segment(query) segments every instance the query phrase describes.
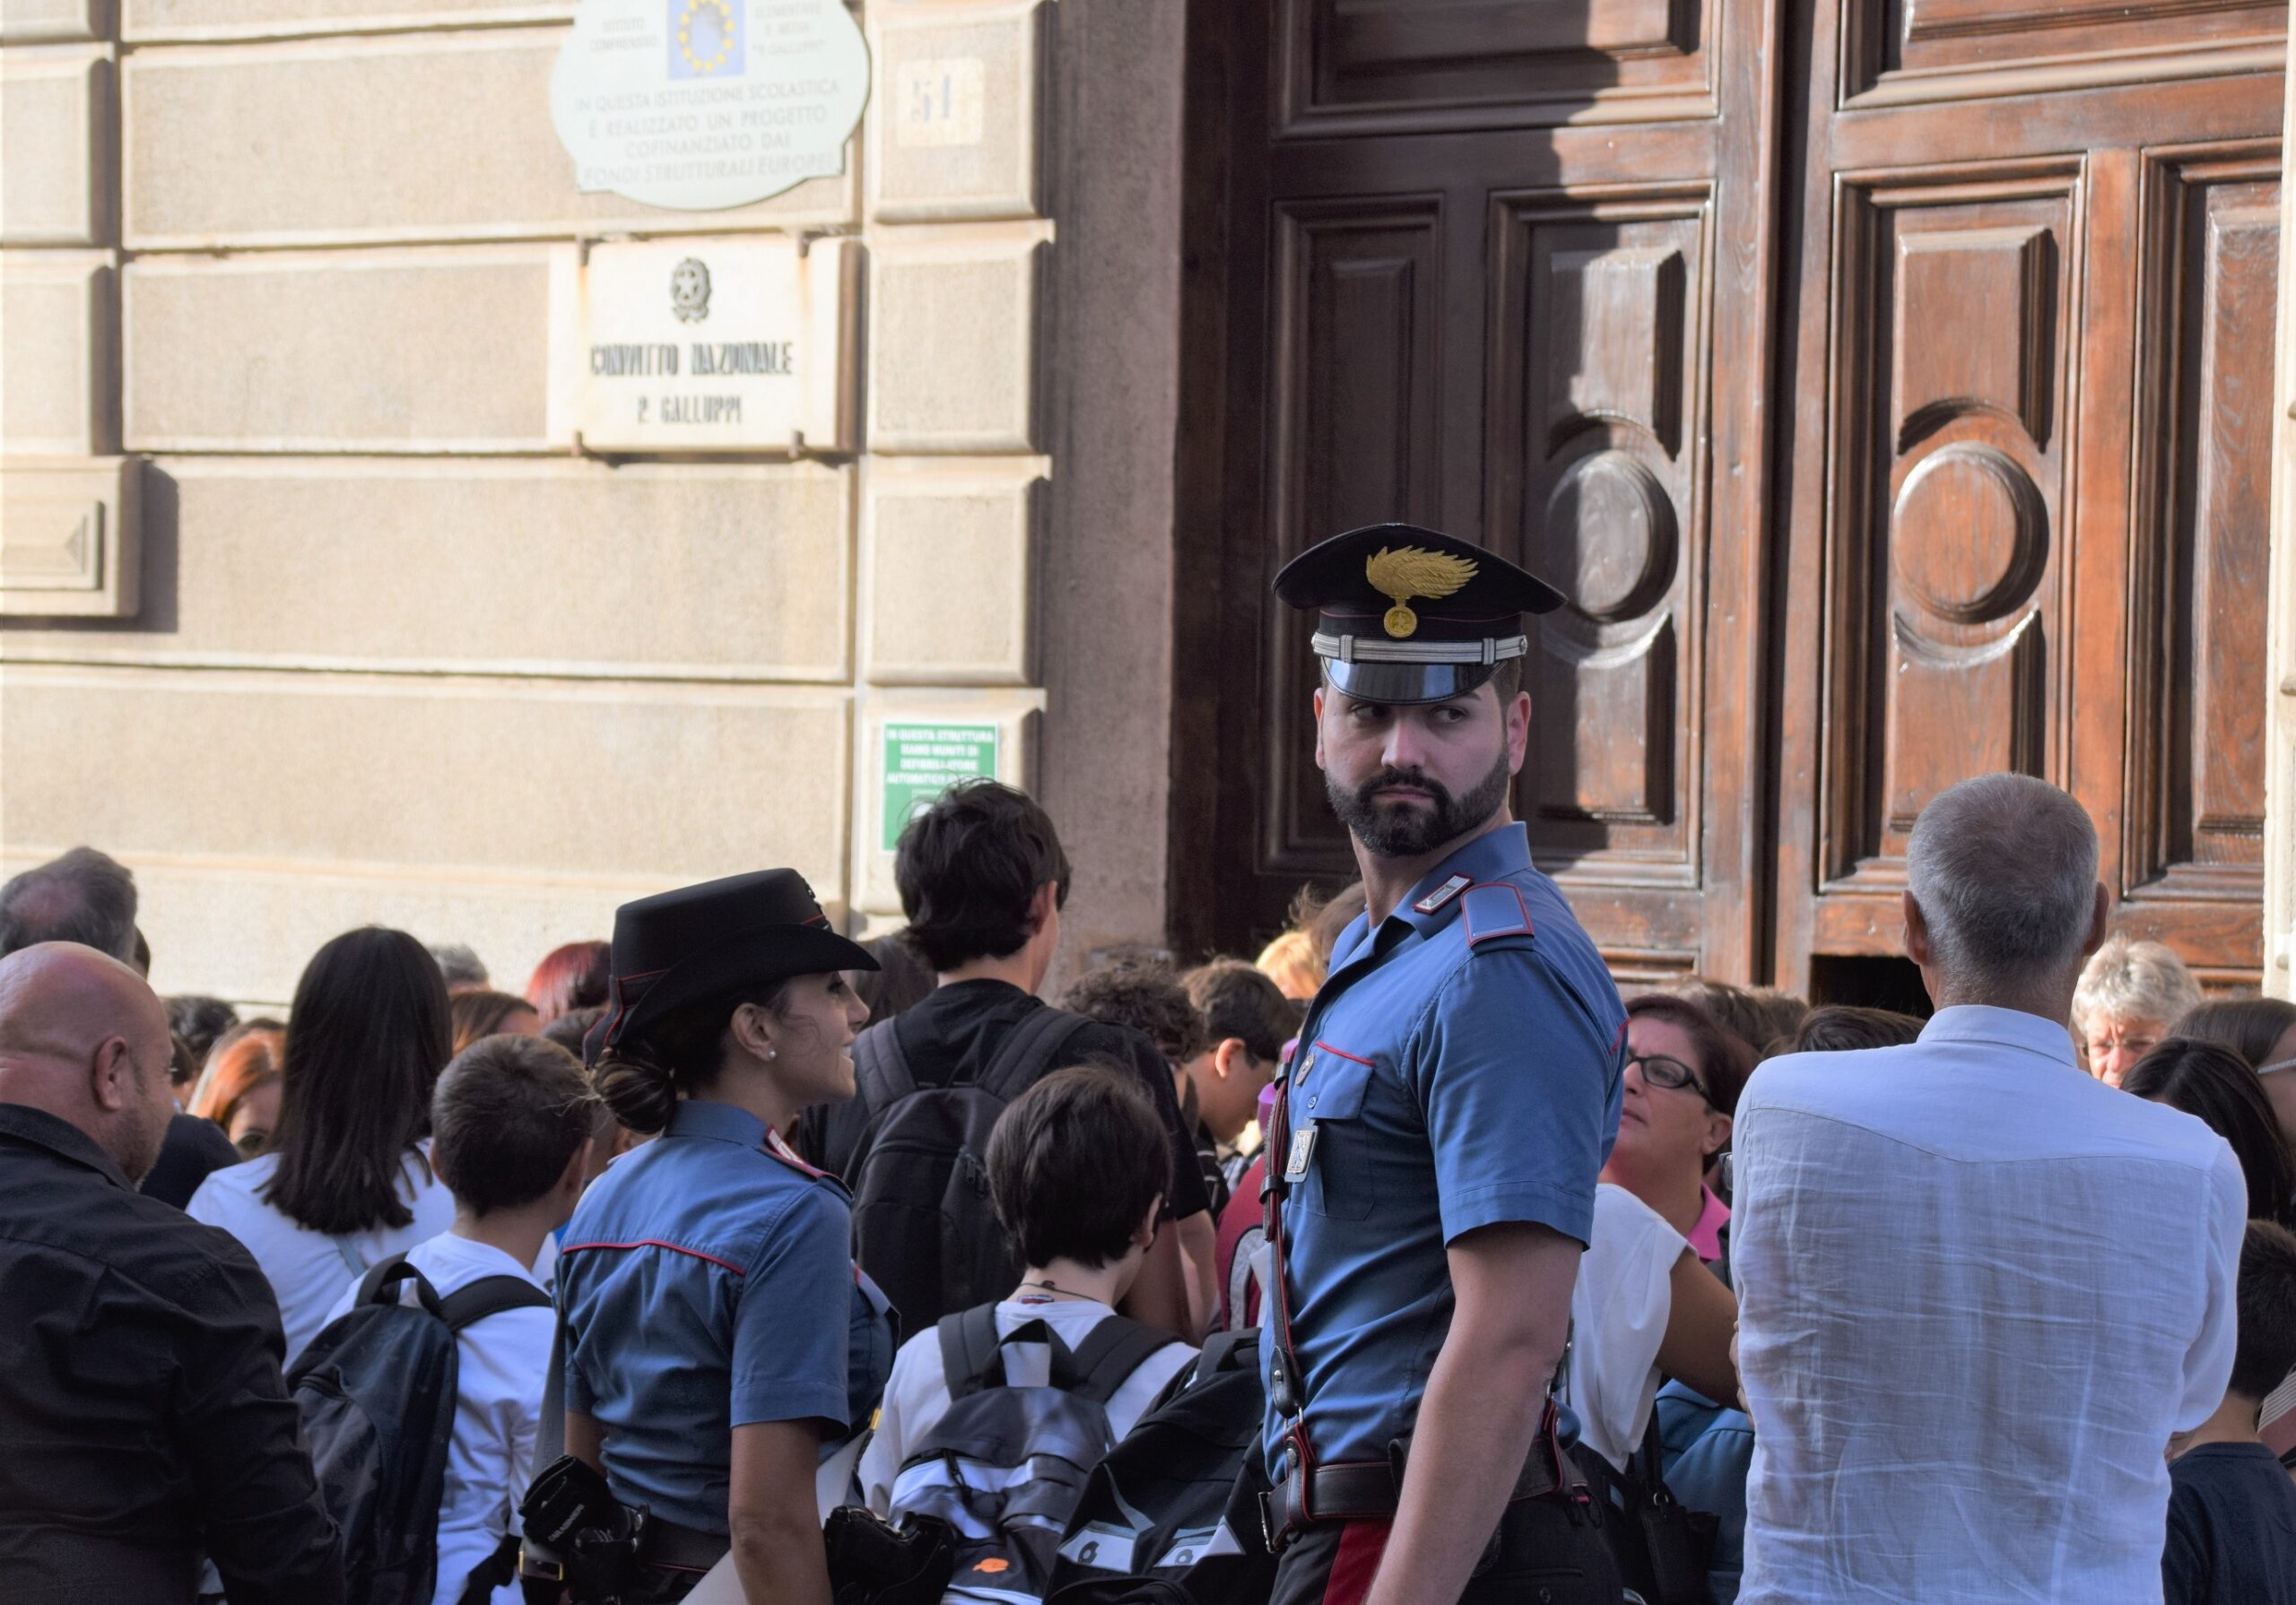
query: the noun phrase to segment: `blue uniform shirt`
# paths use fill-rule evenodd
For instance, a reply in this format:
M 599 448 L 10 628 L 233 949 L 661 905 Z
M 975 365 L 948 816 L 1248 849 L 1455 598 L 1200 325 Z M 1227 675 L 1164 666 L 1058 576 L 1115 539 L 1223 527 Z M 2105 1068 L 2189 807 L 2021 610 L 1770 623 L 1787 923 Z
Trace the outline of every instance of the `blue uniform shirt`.
M 618 1160 L 584 1195 L 568 1231 L 556 1279 L 568 1330 L 566 1408 L 596 1417 L 605 1428 L 604 1469 L 615 1497 L 690 1528 L 727 1532 L 731 1427 L 759 1422 L 817 1418 L 839 1432 L 849 1422 L 848 1354 L 857 1294 L 847 1194 L 835 1180 L 769 1151 L 765 1123 L 730 1104 L 680 1101 L 663 1136 Z
M 1478 837 L 1431 872 L 1375 931 L 1360 915 L 1337 942 L 1329 976 L 1310 1006 L 1285 1093 L 1292 1142 L 1270 1162 L 1295 1177 L 1283 1203 L 1284 1292 L 1303 1383 L 1307 1434 L 1318 1463 L 1385 1460 L 1390 1440 L 1409 1432 L 1454 1310 L 1446 1246 L 1465 1232 L 1500 1222 L 1536 1222 L 1584 1243 L 1590 1233 L 1596 1178 L 1615 1133 L 1620 1106 L 1625 1015 L 1605 967 L 1552 882 L 1532 867 L 1526 829 L 1518 823 Z M 1269 1464 L 1280 1477 L 1286 1421 L 1271 1402 L 1265 1433 Z M 1263 1344 L 1264 1372 L 1276 1349 Z

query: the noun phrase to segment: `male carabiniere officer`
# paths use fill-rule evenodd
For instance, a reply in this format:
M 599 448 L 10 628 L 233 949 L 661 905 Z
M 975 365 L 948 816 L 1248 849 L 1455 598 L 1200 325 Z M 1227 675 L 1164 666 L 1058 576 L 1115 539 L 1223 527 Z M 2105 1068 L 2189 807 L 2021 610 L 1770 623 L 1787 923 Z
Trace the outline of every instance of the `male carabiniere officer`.
M 1566 1344 L 1570 1291 L 1619 1113 L 1624 1013 L 1603 964 L 1554 885 L 1533 867 L 1524 827 L 1511 820 L 1509 783 L 1525 760 L 1532 707 L 1522 690 L 1525 612 L 1545 612 L 1564 600 L 1534 576 L 1466 542 L 1408 525 L 1385 525 L 1344 534 L 1299 556 L 1274 582 L 1283 601 L 1318 612 L 1317 757 L 1335 810 L 1351 831 L 1370 907 L 1341 937 L 1305 1024 L 1272 1136 L 1269 1228 L 1279 1285 L 1267 1304 L 1267 1528 L 1280 1552 L 1276 1605 L 1447 1605 L 1452 1601 L 1618 1600 L 1621 1586 L 1553 1436 L 1546 1390 Z

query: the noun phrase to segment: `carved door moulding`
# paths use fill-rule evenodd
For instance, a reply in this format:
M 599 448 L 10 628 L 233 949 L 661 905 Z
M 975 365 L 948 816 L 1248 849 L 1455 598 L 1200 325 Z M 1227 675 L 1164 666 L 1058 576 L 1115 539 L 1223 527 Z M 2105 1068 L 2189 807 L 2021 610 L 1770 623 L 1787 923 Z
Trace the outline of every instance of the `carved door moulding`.
M 1279 139 L 1610 122 L 1653 122 L 1715 117 L 1718 107 L 1714 40 L 1722 26 L 1724 0 L 1462 0 L 1435 7 L 1421 0 L 1277 0 L 1275 137 Z
M 2280 72 L 2285 61 L 2287 5 L 2250 0 L 1840 0 L 1839 109 L 1869 109 L 1947 100 L 2080 90 L 2231 74 Z
M 2265 659 L 2271 434 L 2272 353 L 2279 246 L 2280 152 L 2276 139 L 2146 150 L 2142 169 L 2134 521 L 2127 594 L 2129 728 L 2150 735 L 2128 743 L 2120 895 L 2133 900 L 2190 899 L 2254 903 L 2261 897 L 2265 779 L 2260 762 L 2265 707 L 2251 670 Z
M 2074 430 L 2057 426 L 2079 375 L 2068 311 L 2082 273 L 2082 160 L 2075 157 L 1839 174 L 1836 184 L 1823 547 L 1827 570 L 1820 657 L 1824 739 L 1821 747 L 1820 893 L 1890 892 L 1902 887 L 1902 846 L 1922 800 L 1966 774 L 2003 768 L 2065 780 L 2066 567 L 2062 557 Z

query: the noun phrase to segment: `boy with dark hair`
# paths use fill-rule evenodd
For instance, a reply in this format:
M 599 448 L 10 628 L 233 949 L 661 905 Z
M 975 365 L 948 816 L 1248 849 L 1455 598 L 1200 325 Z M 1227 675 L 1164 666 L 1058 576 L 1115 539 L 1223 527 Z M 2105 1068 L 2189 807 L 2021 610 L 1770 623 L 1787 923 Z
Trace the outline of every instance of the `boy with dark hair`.
M 793 1138 L 804 1158 L 840 1176 L 855 1193 L 856 1259 L 915 1330 L 997 1296 L 1019 1262 L 995 1249 L 960 1264 L 944 1245 L 998 1236 L 983 1201 L 940 1177 L 970 1174 L 996 1110 L 1060 1065 L 1090 1063 L 1126 1067 L 1162 1123 L 1174 1164 L 1164 1219 L 1126 1302 L 1126 1314 L 1183 1336 L 1200 1333 L 1211 1311 L 1213 1236 L 1206 1193 L 1163 1055 L 1138 1032 L 1050 1010 L 1038 997 L 1057 950 L 1070 867 L 1049 816 L 1022 791 L 979 779 L 955 785 L 909 822 L 899 840 L 894 870 L 909 925 L 900 937 L 935 972 L 935 990 L 897 1015 L 869 1026 L 853 1045 L 858 1090 L 848 1103 L 807 1111 Z M 939 1210 L 950 1213 L 931 1233 L 906 1228 Z M 870 1164 L 881 1142 L 889 1163 Z
M 2296 1485 L 2258 1435 L 2260 1403 L 2296 1369 L 2296 1235 L 2272 1222 L 2251 1219 L 2247 1226 L 2239 1267 L 2237 1345 L 2231 1377 L 2222 1404 L 2203 1426 L 2172 1442 L 2167 1537 L 2162 1566 L 2166 1605 L 2296 1605 Z
M 1126 1027 L 1146 1037 L 1175 1070 L 1203 1050 L 1204 1024 L 1181 983 L 1170 968 L 1159 964 L 1129 962 L 1107 965 L 1087 973 L 1071 984 L 1061 999 L 1061 1008 L 1102 1023 Z
M 1039 1321 L 1074 1354 L 1109 1319 L 1145 1262 L 1172 1169 L 1161 1120 L 1128 1075 L 1088 1066 L 1057 1071 L 1016 1097 L 996 1124 L 986 1159 L 996 1212 L 1026 1262 L 1017 1285 L 994 1306 L 1000 1338 Z M 890 1513 L 900 1468 L 952 1407 L 941 1334 L 928 1327 L 905 1343 L 896 1358 L 874 1437 L 860 1463 L 860 1484 L 867 1504 L 881 1514 Z M 1119 1440 L 1197 1351 L 1174 1341 L 1149 1354 L 1113 1392 L 1105 1404 L 1109 1432 Z M 1007 1385 L 1045 1385 L 1042 1376 L 1020 1371 L 1033 1362 L 1040 1372 L 1049 1361 L 1017 1344 L 1005 1359 Z
M 482 1278 L 514 1275 L 547 1288 L 535 1269 L 551 1234 L 570 1218 L 583 1185 L 597 1105 L 578 1060 L 557 1045 L 535 1037 L 494 1036 L 466 1047 L 440 1074 L 432 1097 L 431 1167 L 454 1196 L 457 1215 L 449 1230 L 411 1249 L 405 1257 L 443 1299 Z M 473 1321 L 457 1333 L 457 1407 L 439 1521 L 435 1605 L 457 1605 L 474 1575 L 492 1565 L 495 1605 L 518 1605 L 519 1591 L 502 1558 L 516 1562 L 511 1514 L 532 1478 L 535 1443 L 555 1327 L 553 1313 L 545 1306 L 502 1309 Z M 329 1314 L 329 1323 L 349 1311 L 355 1286 Z

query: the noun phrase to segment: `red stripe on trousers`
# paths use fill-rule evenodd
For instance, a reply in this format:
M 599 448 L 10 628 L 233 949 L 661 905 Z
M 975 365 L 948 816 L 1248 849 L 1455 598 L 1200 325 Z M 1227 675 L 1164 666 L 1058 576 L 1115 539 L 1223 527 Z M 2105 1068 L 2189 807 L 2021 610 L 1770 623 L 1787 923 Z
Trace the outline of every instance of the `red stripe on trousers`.
M 1392 1529 L 1389 1522 L 1357 1520 L 1345 1523 L 1333 1558 L 1323 1599 L 1324 1605 L 1361 1605 L 1368 1595 Z

